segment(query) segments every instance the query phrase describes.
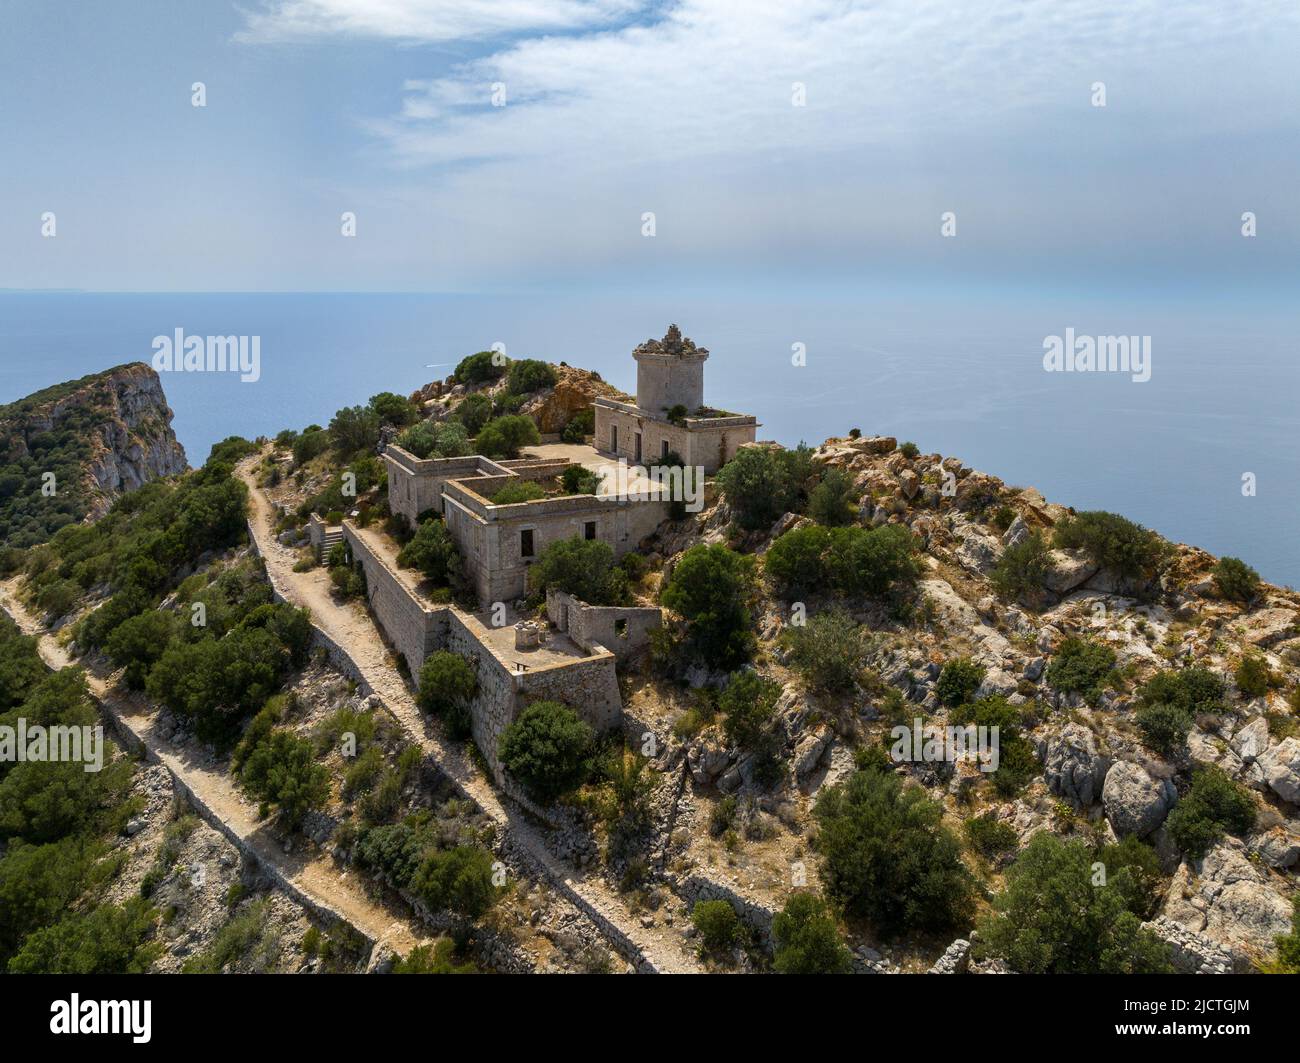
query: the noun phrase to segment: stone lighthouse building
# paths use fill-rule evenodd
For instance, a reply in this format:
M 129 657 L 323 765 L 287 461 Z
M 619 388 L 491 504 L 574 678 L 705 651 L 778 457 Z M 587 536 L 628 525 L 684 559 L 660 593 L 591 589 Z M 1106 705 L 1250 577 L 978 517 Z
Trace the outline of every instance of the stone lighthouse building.
M 683 336 L 677 325 L 672 324 L 662 339 L 648 339 L 632 352 L 637 364 L 636 405 L 605 398 L 595 399 L 595 445 L 598 450 L 613 457 L 622 457 L 635 464 L 652 465 L 673 454 L 689 466 L 702 466 L 707 474 L 715 471 L 733 457 L 741 444 L 756 440 L 757 418 L 711 408 L 704 404 L 703 372 L 709 351 Z

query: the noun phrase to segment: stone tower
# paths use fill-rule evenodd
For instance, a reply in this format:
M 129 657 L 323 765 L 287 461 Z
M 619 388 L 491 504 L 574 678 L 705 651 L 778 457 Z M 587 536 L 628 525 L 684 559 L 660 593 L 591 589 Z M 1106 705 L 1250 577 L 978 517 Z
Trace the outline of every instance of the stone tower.
M 637 406 L 651 416 L 662 417 L 667 410 L 679 405 L 692 415 L 704 404 L 703 381 L 703 366 L 710 352 L 682 335 L 678 326 L 672 323 L 662 340 L 650 339 L 635 348 L 633 355 L 638 364 L 637 379 Z

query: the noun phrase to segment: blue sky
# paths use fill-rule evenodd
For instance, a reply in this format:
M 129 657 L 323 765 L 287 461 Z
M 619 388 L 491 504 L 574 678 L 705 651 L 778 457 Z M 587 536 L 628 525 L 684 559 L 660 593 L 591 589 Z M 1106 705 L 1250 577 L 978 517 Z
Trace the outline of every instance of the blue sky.
M 972 289 L 1030 285 L 1108 291 L 1259 296 L 1293 291 L 1299 276 L 1300 8 L 1291 0 L 1238 3 L 963 0 L 698 0 L 645 4 L 621 0 L 273 0 L 88 3 L 0 1 L 0 287 L 120 290 L 634 290 L 643 285 L 742 292 L 907 284 Z M 1243 239 L 1240 214 L 1255 211 L 1260 235 Z M 40 214 L 55 211 L 59 235 L 41 238 Z M 357 213 L 357 238 L 339 235 L 342 212 Z M 940 237 L 942 212 L 957 213 L 957 237 Z M 207 107 L 190 106 L 193 82 L 206 83 Z M 656 213 L 656 236 L 640 235 L 644 211 Z M 791 106 L 793 82 L 806 86 L 806 107 Z M 1092 106 L 1093 82 L 1105 83 L 1106 107 Z M 491 106 L 495 83 L 505 85 L 506 106 Z

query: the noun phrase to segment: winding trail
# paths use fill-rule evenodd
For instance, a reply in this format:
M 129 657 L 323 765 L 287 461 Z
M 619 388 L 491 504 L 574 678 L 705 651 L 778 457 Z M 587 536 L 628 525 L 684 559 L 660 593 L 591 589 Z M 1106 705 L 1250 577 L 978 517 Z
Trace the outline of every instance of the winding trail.
M 83 667 L 88 688 L 120 733 L 145 753 L 146 760 L 162 764 L 171 774 L 178 789 L 189 797 L 202 817 L 221 832 L 295 899 L 319 915 L 345 921 L 372 941 L 402 955 L 433 937 L 370 898 L 362 880 L 337 867 L 329 856 L 318 853 L 286 853 L 266 822 L 258 820 L 256 806 L 243 795 L 220 764 L 164 738 L 156 729 L 162 712 L 144 696 L 126 691 Z M 51 669 L 58 670 L 79 665 L 18 599 L 15 579 L 0 583 L 0 606 L 25 634 L 37 636 L 40 656 Z
M 639 970 L 660 973 L 698 973 L 704 970 L 674 928 L 643 927 L 638 917 L 596 875 L 581 876 L 548 850 L 541 834 L 517 807 L 506 803 L 464 749 L 445 742 L 419 710 L 407 685 L 390 662 L 384 641 L 369 614 L 359 604 L 335 602 L 327 575 L 320 566 L 301 573 L 292 571 L 298 556 L 275 539 L 275 510 L 256 482 L 256 468 L 264 454 L 255 455 L 240 462 L 236 471 L 249 488 L 249 525 L 255 547 L 264 560 L 273 589 L 287 602 L 310 611 L 315 628 L 346 655 L 370 691 L 379 696 L 410 737 L 436 762 L 443 773 L 499 826 L 512 846 L 550 880 L 551 884 L 588 915 L 634 959 Z

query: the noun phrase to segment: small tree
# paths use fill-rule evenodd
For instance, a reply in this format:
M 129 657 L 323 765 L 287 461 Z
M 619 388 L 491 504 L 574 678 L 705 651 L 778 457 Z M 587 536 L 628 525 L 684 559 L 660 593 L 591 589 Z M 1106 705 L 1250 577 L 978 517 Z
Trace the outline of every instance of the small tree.
M 240 781 L 250 794 L 263 802 L 276 804 L 283 819 L 291 829 L 299 826 L 306 813 L 323 805 L 329 796 L 329 774 L 324 766 L 315 762 L 313 743 L 286 730 L 276 729 L 252 751 L 241 770 Z
M 341 455 L 347 456 L 361 450 L 372 450 L 379 440 L 380 419 L 373 409 L 361 406 L 345 407 L 337 411 L 329 425 L 329 432 L 332 444 Z
M 548 387 L 553 387 L 557 379 L 554 369 L 544 361 L 533 359 L 520 359 L 511 362 L 508 370 L 507 381 L 508 392 L 512 394 L 526 394 Z
M 456 406 L 448 417 L 462 425 L 470 436 L 476 436 L 492 416 L 492 403 L 490 398 L 483 394 L 471 394 L 466 396 Z
M 986 672 L 985 668 L 977 664 L 969 658 L 956 658 L 945 663 L 935 684 L 935 692 L 941 703 L 950 707 L 957 706 L 971 700 L 982 682 Z
M 1014 970 L 1024 973 L 1170 973 L 1169 948 L 1149 931 L 1141 928 L 1142 917 L 1128 909 L 1129 889 L 1116 883 L 1130 880 L 1123 870 L 1106 866 L 1106 884 L 1096 885 L 1096 854 L 1080 840 L 1063 841 L 1051 832 L 1040 832 L 1008 870 L 1006 889 L 993 900 L 996 913 L 981 926 L 981 951 L 1004 958 Z
M 543 801 L 550 801 L 580 786 L 589 772 L 594 742 L 594 732 L 570 707 L 555 701 L 539 701 L 529 706 L 502 732 L 498 748 L 500 760 L 510 774 L 521 782 L 534 796 Z
M 606 606 L 618 604 L 626 599 L 626 577 L 615 563 L 613 549 L 605 542 L 574 537 L 549 543 L 529 570 L 529 583 L 533 590 L 542 594 L 553 587 L 591 605 Z
M 869 918 L 880 930 L 893 933 L 914 929 L 939 929 L 966 923 L 973 907 L 972 879 L 960 860 L 960 847 L 954 836 L 941 824 L 942 807 L 929 799 L 919 787 L 904 788 L 895 775 L 874 769 L 855 771 L 845 782 L 820 790 L 813 811 L 819 829 L 813 845 L 821 860 L 821 877 L 828 895 L 851 915 Z
M 487 911 L 495 900 L 496 892 L 492 882 L 492 857 L 486 850 L 477 846 L 460 845 L 451 849 L 434 852 L 426 857 L 415 872 L 411 885 L 412 890 L 433 910 L 449 910 L 463 920 L 477 919 Z
M 771 727 L 775 705 L 781 693 L 780 685 L 750 670 L 734 673 L 718 698 L 718 705 L 723 717 L 723 729 L 729 741 L 749 752 L 768 753 L 772 745 Z
M 855 506 L 858 496 L 852 476 L 844 469 L 833 467 L 826 470 L 817 486 L 810 492 L 808 513 L 818 524 L 829 527 L 843 526 L 852 523 L 855 515 Z
M 1048 683 L 1054 688 L 1063 692 L 1080 694 L 1090 703 L 1100 695 L 1103 685 L 1112 678 L 1114 672 L 1115 652 L 1101 643 L 1077 637 L 1064 639 L 1047 669 L 1046 676 Z
M 476 449 L 485 456 L 495 458 L 516 458 L 521 447 L 535 445 L 541 441 L 536 425 L 530 417 L 520 414 L 507 414 L 487 422 L 479 433 L 476 442 Z
M 1134 722 L 1142 733 L 1144 744 L 1154 751 L 1165 756 L 1171 755 L 1185 743 L 1194 719 L 1188 711 L 1176 705 L 1165 703 L 1154 703 L 1141 705 L 1134 714 Z
M 1018 543 L 1007 547 L 998 561 L 990 577 L 996 591 L 1003 599 L 1022 599 L 1034 594 L 1042 589 L 1053 568 L 1047 542 L 1042 534 L 1035 531 Z
M 686 551 L 674 568 L 661 593 L 661 603 L 685 618 L 688 626 L 688 649 L 712 667 L 730 670 L 747 660 L 753 649 L 753 604 L 756 592 L 753 558 L 738 554 L 721 544 L 699 545 Z
M 1257 594 L 1260 583 L 1260 577 L 1256 571 L 1239 558 L 1225 556 L 1219 559 L 1212 572 L 1212 577 L 1218 592 L 1223 598 L 1243 603 L 1249 603 Z
M 104 651 L 116 666 L 125 666 L 125 679 L 130 689 L 143 690 L 150 669 L 166 650 L 173 636 L 175 622 L 172 614 L 159 610 L 151 610 L 128 619 L 114 629 L 107 641 Z
M 1261 655 L 1254 653 L 1248 653 L 1243 657 L 1234 673 L 1234 679 L 1241 694 L 1248 698 L 1262 697 L 1266 693 L 1274 681 L 1273 673 Z
M 791 662 L 803 677 L 810 689 L 830 693 L 845 693 L 851 691 L 860 678 L 865 665 L 866 651 L 863 628 L 843 609 L 832 609 L 812 617 L 806 625 L 787 627 L 786 635 L 791 651 Z
M 496 352 L 484 350 L 465 357 L 457 365 L 453 375 L 453 381 L 463 384 L 479 384 L 498 379 L 506 372 L 506 368 Z
M 696 902 L 691 913 L 692 922 L 699 935 L 702 951 L 718 955 L 734 947 L 740 935 L 740 922 L 732 905 L 727 900 L 705 900 Z
M 1097 565 L 1113 571 L 1126 578 L 1150 577 L 1158 568 L 1167 554 L 1164 545 L 1155 533 L 1119 515 L 1102 511 L 1089 511 L 1065 518 L 1056 525 L 1054 533 L 1055 546 L 1066 548 L 1082 548 Z
M 460 556 L 454 540 L 443 521 L 431 518 L 421 524 L 414 536 L 398 554 L 398 563 L 403 567 L 418 569 L 423 575 L 437 585 L 459 589 L 463 582 L 463 571 Z
M 718 482 L 738 524 L 748 530 L 765 529 L 786 512 L 796 508 L 803 502 L 805 488 L 812 469 L 809 450 L 801 444 L 795 451 L 788 451 L 765 447 L 745 447 L 717 473 Z
M 370 409 L 375 413 L 381 423 L 401 427 L 413 424 L 419 417 L 419 410 L 409 399 L 391 392 L 381 392 L 371 397 L 368 404 Z
M 469 663 L 461 655 L 442 650 L 429 654 L 420 669 L 418 701 L 422 708 L 442 718 L 455 738 L 465 738 L 470 732 L 469 704 L 477 692 L 477 678 Z
M 466 427 L 458 421 L 448 421 L 441 422 L 422 421 L 404 430 L 396 439 L 396 444 L 420 459 L 458 457 L 473 453 Z
M 1249 791 L 1216 766 L 1203 766 L 1193 772 L 1191 788 L 1169 815 L 1167 825 L 1170 837 L 1184 854 L 1195 859 L 1202 858 L 1224 833 L 1243 834 L 1251 829 L 1256 819 L 1255 803 Z
M 852 957 L 840 937 L 834 916 L 825 902 L 814 893 L 800 892 L 792 895 L 773 920 L 774 968 L 780 974 L 844 974 L 852 971 Z

